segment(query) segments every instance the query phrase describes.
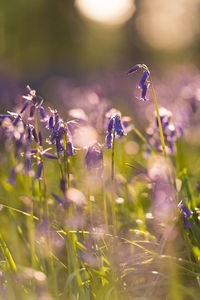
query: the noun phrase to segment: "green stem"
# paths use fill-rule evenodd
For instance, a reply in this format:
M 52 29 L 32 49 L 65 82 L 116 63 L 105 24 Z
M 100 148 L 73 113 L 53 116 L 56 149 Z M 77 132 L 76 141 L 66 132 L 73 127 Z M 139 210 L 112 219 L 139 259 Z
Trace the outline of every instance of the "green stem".
M 113 137 L 112 152 L 111 167 L 111 179 L 113 182 L 114 178 L 114 158 L 115 144 L 115 132 L 114 130 Z
M 156 111 L 158 122 L 160 133 L 160 138 L 163 151 L 164 156 L 166 156 L 166 152 L 165 147 L 164 137 L 162 127 L 161 120 L 160 118 L 158 104 L 156 98 L 155 92 L 152 81 L 150 74 L 149 75 L 149 79 L 151 88 L 154 101 L 155 107 L 156 107 Z

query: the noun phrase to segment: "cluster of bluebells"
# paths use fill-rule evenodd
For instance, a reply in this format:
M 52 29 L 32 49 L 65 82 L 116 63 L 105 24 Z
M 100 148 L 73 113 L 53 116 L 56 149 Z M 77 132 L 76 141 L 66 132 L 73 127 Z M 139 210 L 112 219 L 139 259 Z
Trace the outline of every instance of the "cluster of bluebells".
M 72 142 L 71 132 L 70 131 L 73 126 L 73 121 L 67 122 L 65 123 L 59 116 L 56 110 L 51 110 L 50 108 L 51 115 L 47 116 L 44 108 L 42 105 L 43 101 L 40 97 L 36 95 L 36 91 L 27 86 L 25 95 L 21 98 L 25 101 L 18 113 L 12 112 L 8 112 L 8 114 L 0 115 L 1 127 L 0 138 L 6 142 L 11 140 L 14 145 L 15 151 L 15 166 L 12 168 L 10 177 L 8 181 L 14 185 L 17 173 L 23 169 L 25 173 L 31 176 L 34 176 L 34 171 L 32 168 L 35 159 L 37 166 L 36 173 L 34 179 L 41 179 L 43 168 L 43 157 L 51 159 L 58 159 L 58 157 L 62 160 L 66 159 L 66 156 L 71 156 L 75 154 L 74 148 Z M 42 123 L 46 123 L 46 127 L 50 132 L 48 143 L 56 145 L 56 156 L 48 151 L 52 148 L 43 149 L 43 135 L 40 129 Z M 38 116 L 40 116 L 40 120 L 38 120 Z
M 149 85 L 148 79 L 150 74 L 150 73 L 146 65 L 142 64 L 137 64 L 131 68 L 127 73 L 127 75 L 128 75 L 139 70 L 139 69 L 143 69 L 143 73 L 138 85 L 138 89 L 142 90 L 141 91 L 141 93 L 140 97 L 137 98 L 140 100 L 147 101 L 148 99 L 146 97 L 147 92 Z
M 185 229 L 190 228 L 191 226 L 191 225 L 188 219 L 189 219 L 192 214 L 192 213 L 187 206 L 181 203 L 179 203 L 178 207 L 181 209 L 182 213 L 183 224 Z
M 172 154 L 176 152 L 176 150 L 175 143 L 177 139 L 183 135 L 183 131 L 182 127 L 178 124 L 176 124 L 176 128 L 172 121 L 172 113 L 168 110 L 163 107 L 159 109 L 159 113 L 163 132 L 164 138 L 165 140 L 166 150 L 168 154 Z M 157 116 L 157 114 L 155 117 L 155 122 L 152 126 L 147 128 L 146 131 L 146 137 L 148 145 L 148 150 L 152 148 L 157 148 L 155 149 L 162 152 L 162 148 L 160 140 L 159 127 Z
M 125 135 L 124 129 L 122 123 L 121 118 L 122 117 L 118 114 L 115 115 L 110 117 L 107 128 L 106 144 L 106 148 L 108 149 L 112 148 L 113 143 L 113 139 L 115 135 L 119 137 L 121 137 Z

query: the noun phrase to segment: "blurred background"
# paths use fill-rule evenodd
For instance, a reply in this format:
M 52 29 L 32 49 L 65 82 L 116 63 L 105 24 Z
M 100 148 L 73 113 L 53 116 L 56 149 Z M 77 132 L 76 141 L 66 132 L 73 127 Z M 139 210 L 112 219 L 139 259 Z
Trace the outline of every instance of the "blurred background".
M 105 96 L 118 103 L 126 96 L 128 100 L 133 100 L 134 76 L 127 78 L 125 72 L 133 65 L 137 63 L 146 63 L 151 70 L 155 70 L 157 76 L 177 66 L 192 66 L 199 67 L 200 49 L 200 0 L 171 0 L 165 1 L 153 0 L 35 0 L 20 0 L 16 1 L 0 1 L 0 97 L 1 103 L 8 105 L 13 103 L 18 95 L 22 93 L 27 83 L 50 102 L 56 101 L 56 104 L 65 102 L 68 107 L 80 96 L 76 89 L 82 87 L 90 86 L 99 95 Z

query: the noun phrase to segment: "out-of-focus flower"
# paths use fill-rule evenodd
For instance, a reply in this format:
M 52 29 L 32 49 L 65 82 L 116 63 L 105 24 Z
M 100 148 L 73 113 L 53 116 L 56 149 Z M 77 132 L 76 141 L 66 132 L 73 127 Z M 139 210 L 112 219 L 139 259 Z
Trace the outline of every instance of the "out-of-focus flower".
M 102 168 L 103 160 L 103 152 L 100 144 L 96 143 L 94 143 L 94 144 L 88 147 L 87 152 L 85 158 L 85 164 L 88 169 L 93 168 Z
M 163 133 L 165 141 L 166 150 L 167 154 L 172 154 L 176 152 L 176 148 L 175 144 L 176 140 L 182 136 L 183 132 L 183 128 L 182 128 L 179 123 L 176 127 L 172 121 L 172 115 L 171 111 L 168 110 L 163 107 L 162 106 L 159 110 L 159 111 Z M 154 148 L 155 146 L 156 150 L 157 150 L 161 152 L 162 150 L 159 133 L 159 127 L 157 118 L 157 114 L 155 112 L 155 123 L 152 124 L 152 126 L 147 128 L 146 131 L 146 138 L 148 143 L 150 147 Z

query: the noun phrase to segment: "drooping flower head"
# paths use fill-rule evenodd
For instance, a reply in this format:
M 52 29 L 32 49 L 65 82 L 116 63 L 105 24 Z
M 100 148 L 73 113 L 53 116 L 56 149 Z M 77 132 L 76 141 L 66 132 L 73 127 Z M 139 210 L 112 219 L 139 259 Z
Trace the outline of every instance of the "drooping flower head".
M 146 65 L 142 64 L 138 64 L 129 69 L 129 70 L 126 74 L 128 75 L 139 70 L 139 69 L 143 69 L 143 73 L 138 85 L 138 89 L 141 89 L 141 96 L 137 98 L 140 100 L 147 101 L 146 95 L 149 85 L 148 78 L 150 73 Z

